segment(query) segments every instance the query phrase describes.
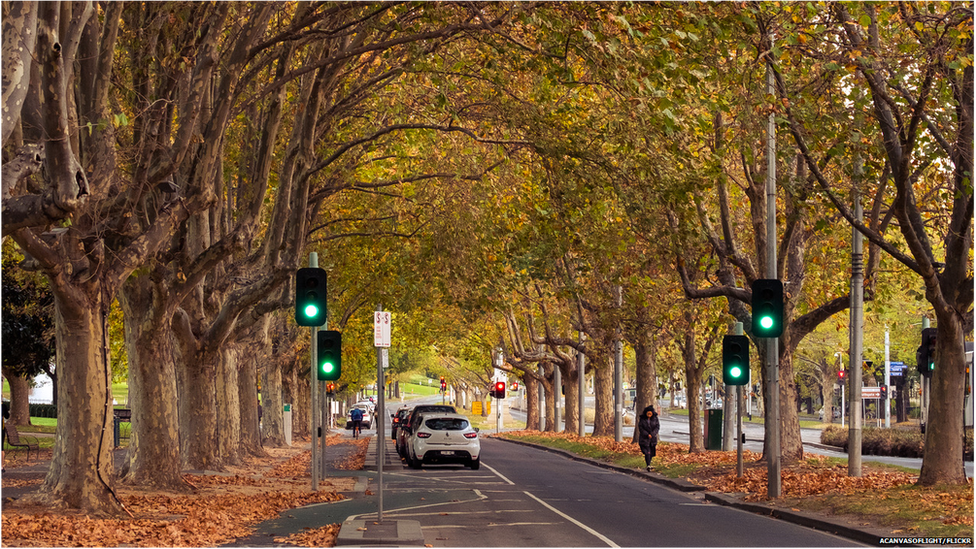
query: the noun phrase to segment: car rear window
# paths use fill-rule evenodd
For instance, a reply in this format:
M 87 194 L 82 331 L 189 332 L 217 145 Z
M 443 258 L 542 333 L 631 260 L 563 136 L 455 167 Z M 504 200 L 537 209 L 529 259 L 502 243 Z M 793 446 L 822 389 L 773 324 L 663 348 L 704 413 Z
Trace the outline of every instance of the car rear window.
M 425 426 L 433 430 L 446 430 L 453 431 L 462 430 L 468 427 L 469 423 L 467 420 L 459 418 L 432 418 L 425 421 Z

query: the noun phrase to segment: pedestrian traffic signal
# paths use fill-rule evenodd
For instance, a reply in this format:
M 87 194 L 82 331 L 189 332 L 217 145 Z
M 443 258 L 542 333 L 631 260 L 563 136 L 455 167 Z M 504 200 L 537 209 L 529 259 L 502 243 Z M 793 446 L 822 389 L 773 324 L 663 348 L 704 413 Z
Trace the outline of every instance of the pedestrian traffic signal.
M 920 374 L 924 376 L 930 376 L 934 370 L 935 366 L 935 352 L 937 328 L 926 328 L 922 330 L 922 338 L 921 345 L 917 352 L 918 369 Z
M 846 373 L 845 370 L 841 369 L 838 373 L 838 377 L 839 381 L 843 382 L 844 381 L 846 377 Z
M 326 331 L 319 331 L 317 334 L 317 379 L 321 381 L 333 381 L 338 380 L 341 375 L 341 333 L 337 331 L 330 330 Z
M 742 335 L 725 335 L 723 339 L 722 359 L 723 361 L 723 382 L 727 385 L 744 385 L 748 383 L 749 375 L 749 342 L 747 337 Z
M 321 326 L 325 324 L 327 313 L 327 282 L 326 271 L 320 268 L 300 268 L 296 273 L 295 318 L 298 326 Z
M 777 279 L 757 279 L 752 284 L 752 329 L 754 337 L 765 338 L 778 338 L 783 332 L 783 283 Z
M 495 388 L 493 392 L 495 397 L 501 399 L 507 398 L 505 394 L 506 389 L 506 385 L 504 381 L 499 381 L 495 383 Z

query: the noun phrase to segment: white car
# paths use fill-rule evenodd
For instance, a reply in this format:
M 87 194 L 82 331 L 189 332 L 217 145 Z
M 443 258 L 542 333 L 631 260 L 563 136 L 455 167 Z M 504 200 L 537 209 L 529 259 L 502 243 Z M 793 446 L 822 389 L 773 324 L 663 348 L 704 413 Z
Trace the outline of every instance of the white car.
M 363 417 L 361 425 L 363 429 L 367 429 L 371 428 L 372 416 L 370 407 L 360 402 L 352 407 L 347 414 L 346 430 L 352 429 L 352 421 L 351 417 L 352 409 L 358 408 L 363 411 Z
M 426 463 L 460 463 L 475 470 L 480 469 L 480 442 L 478 431 L 473 428 L 467 418 L 460 414 L 440 412 L 427 412 L 420 415 L 408 439 L 406 462 L 412 468 L 419 468 Z

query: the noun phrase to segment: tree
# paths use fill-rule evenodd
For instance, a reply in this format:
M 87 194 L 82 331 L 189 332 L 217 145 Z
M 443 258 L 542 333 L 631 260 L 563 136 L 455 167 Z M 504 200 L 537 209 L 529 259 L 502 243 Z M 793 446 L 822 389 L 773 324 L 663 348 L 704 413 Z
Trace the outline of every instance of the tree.
M 860 6 L 852 12 L 846 5 L 832 5 L 826 11 L 809 13 L 801 32 L 825 41 L 819 49 L 795 48 L 846 90 L 863 90 L 865 95 L 849 96 L 847 119 L 856 121 L 850 131 L 864 138 L 851 145 L 856 153 L 873 160 L 880 169 L 874 191 L 896 223 L 901 242 L 856 218 L 843 192 L 863 197 L 871 191 L 867 178 L 855 179 L 851 189 L 832 189 L 828 172 L 844 158 L 843 150 L 826 144 L 811 136 L 803 115 L 791 106 L 796 100 L 792 89 L 800 75 L 781 64 L 777 71 L 777 89 L 785 104 L 790 131 L 816 183 L 841 215 L 872 243 L 915 272 L 925 286 L 925 297 L 932 305 L 938 325 L 937 364 L 932 383 L 930 413 L 919 485 L 966 482 L 962 459 L 962 392 L 957 389 L 965 382 L 964 337 L 973 326 L 973 273 L 971 264 L 973 204 L 973 108 L 972 5 L 940 4 L 925 8 L 908 4 L 886 6 Z M 869 128 L 857 123 L 858 119 L 870 121 Z

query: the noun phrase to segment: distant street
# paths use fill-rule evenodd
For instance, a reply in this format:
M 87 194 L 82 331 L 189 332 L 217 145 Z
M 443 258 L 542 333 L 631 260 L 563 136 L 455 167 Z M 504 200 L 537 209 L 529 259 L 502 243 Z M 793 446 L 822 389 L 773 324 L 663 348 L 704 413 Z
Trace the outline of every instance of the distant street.
M 687 416 L 662 413 L 660 417 L 661 425 L 660 437 L 662 441 L 689 444 L 689 425 Z M 847 453 L 824 448 L 820 443 L 820 437 L 821 431 L 817 429 L 801 429 L 801 437 L 804 443 L 804 451 L 808 453 L 830 457 L 847 458 Z M 743 449 L 761 453 L 763 448 L 764 425 L 743 422 L 743 429 L 746 439 Z M 866 462 L 875 462 L 901 466 L 920 470 L 922 459 L 897 457 L 863 455 L 862 460 Z M 512 417 L 520 421 L 525 421 L 525 412 L 512 408 L 511 413 Z M 973 477 L 974 471 L 974 461 L 965 461 L 966 476 Z M 629 439 L 633 432 L 633 425 L 624 425 L 623 433 L 624 439 Z M 592 433 L 592 424 L 587 424 L 586 433 Z

